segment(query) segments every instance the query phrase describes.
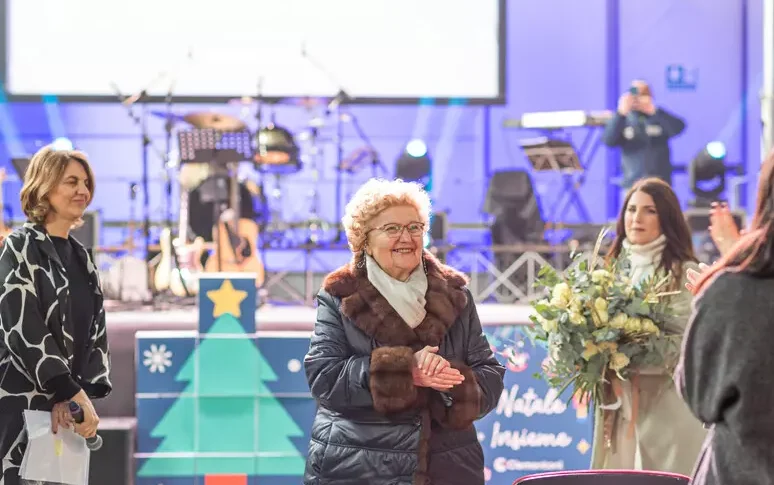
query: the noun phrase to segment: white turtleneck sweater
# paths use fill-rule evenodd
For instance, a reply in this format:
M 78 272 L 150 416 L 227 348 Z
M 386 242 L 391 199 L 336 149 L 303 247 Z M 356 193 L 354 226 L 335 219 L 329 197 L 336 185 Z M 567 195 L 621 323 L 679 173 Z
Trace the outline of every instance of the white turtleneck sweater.
M 632 244 L 625 238 L 623 242 L 623 247 L 628 251 L 628 255 L 631 267 L 629 276 L 635 285 L 646 279 L 654 275 L 661 262 L 661 258 L 666 242 L 666 238 L 663 234 L 649 243 L 641 245 Z

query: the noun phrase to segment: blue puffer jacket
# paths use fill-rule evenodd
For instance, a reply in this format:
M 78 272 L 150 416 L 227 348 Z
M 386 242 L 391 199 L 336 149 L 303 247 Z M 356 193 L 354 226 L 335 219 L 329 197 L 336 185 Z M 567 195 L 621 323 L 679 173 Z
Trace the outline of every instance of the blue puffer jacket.
M 464 276 L 425 253 L 425 266 L 428 278 L 427 315 L 417 328 L 411 329 L 369 281 L 364 269 L 349 264 L 329 275 L 319 294 L 317 319 L 305 367 L 311 391 L 320 405 L 313 426 L 304 481 L 306 485 L 350 485 L 366 483 L 370 485 L 484 485 L 484 455 L 472 423 L 495 408 L 503 389 L 504 369 L 495 358 L 485 337 Z M 412 378 L 413 353 L 427 345 L 440 346 L 439 353 L 465 376 L 465 381 L 446 393 L 414 386 Z

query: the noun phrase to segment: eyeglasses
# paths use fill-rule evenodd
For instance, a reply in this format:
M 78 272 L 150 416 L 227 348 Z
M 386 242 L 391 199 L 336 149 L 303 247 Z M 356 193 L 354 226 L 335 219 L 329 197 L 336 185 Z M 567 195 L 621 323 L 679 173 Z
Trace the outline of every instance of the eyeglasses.
M 388 238 L 394 239 L 399 238 L 406 229 L 411 237 L 416 237 L 424 235 L 424 224 L 418 222 L 414 222 L 405 225 L 395 224 L 388 224 L 376 229 L 386 234 Z

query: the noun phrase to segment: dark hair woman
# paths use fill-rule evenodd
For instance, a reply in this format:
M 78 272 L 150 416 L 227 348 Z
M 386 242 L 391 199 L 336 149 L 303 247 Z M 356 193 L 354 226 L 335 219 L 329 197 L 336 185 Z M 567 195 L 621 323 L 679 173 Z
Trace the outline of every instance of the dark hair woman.
M 595 423 L 592 468 L 603 469 L 644 469 L 689 474 L 696 460 L 706 433 L 699 421 L 692 416 L 673 386 L 671 373 L 678 360 L 676 356 L 663 366 L 641 370 L 638 375 L 624 382 L 611 373 L 609 377 L 610 384 L 606 388 L 609 402 L 620 401 L 619 409 L 603 409 L 598 406 Z M 648 178 L 637 182 L 628 193 L 618 219 L 615 240 L 607 257 L 618 257 L 624 254 L 630 262 L 629 276 L 635 284 L 652 277 L 671 274 L 673 291 L 684 290 L 670 299 L 674 316 L 667 325 L 667 333 L 682 336 L 689 315 L 692 294 L 684 288 L 687 269 L 696 266 L 689 230 L 676 196 L 668 184 L 657 178 Z

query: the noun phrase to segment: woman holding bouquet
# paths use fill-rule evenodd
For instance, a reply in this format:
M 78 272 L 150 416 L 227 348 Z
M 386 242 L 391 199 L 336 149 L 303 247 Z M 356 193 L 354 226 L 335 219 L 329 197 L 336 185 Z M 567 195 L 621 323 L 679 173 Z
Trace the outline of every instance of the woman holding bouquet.
M 644 369 L 633 378 L 623 381 L 613 375 L 605 386 L 606 402 L 621 402 L 617 409 L 597 409 L 595 422 L 592 469 L 644 469 L 689 474 L 699 454 L 706 433 L 702 424 L 692 416 L 675 389 L 671 375 L 674 362 L 659 368 Z M 682 213 L 678 199 L 668 184 L 656 178 L 647 178 L 636 183 L 628 193 L 617 222 L 616 236 L 607 258 L 617 258 L 624 252 L 630 264 L 628 277 L 637 284 L 657 275 L 670 274 L 672 278 L 670 291 L 683 291 L 671 297 L 670 305 L 673 315 L 666 329 L 669 334 L 682 335 L 689 317 L 692 294 L 684 288 L 688 270 L 697 267 L 689 229 Z

